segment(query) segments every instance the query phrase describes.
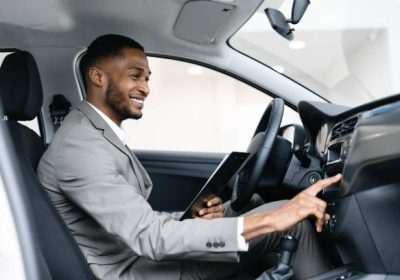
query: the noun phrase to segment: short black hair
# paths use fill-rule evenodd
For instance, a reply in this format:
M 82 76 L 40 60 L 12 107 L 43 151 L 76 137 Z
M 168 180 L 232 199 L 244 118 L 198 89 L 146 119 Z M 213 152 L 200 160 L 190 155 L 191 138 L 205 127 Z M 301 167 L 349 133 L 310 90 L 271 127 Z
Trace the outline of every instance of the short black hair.
M 136 49 L 144 52 L 144 47 L 134 40 L 128 37 L 120 35 L 114 34 L 106 34 L 108 35 L 103 35 L 95 39 L 88 47 L 86 52 L 83 56 L 80 61 L 80 68 L 82 76 L 84 77 L 85 87 L 87 86 L 86 78 L 86 74 L 89 68 L 93 66 L 97 62 L 102 59 L 108 58 L 112 58 L 117 57 L 122 55 L 121 52 L 123 49 L 128 48 Z

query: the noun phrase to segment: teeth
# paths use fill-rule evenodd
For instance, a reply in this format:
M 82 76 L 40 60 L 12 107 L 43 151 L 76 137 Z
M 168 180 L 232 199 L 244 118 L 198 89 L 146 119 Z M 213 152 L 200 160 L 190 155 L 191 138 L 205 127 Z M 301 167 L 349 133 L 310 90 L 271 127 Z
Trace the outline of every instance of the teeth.
M 130 98 L 133 100 L 138 103 L 143 104 L 144 104 L 144 100 L 142 100 L 135 98 Z

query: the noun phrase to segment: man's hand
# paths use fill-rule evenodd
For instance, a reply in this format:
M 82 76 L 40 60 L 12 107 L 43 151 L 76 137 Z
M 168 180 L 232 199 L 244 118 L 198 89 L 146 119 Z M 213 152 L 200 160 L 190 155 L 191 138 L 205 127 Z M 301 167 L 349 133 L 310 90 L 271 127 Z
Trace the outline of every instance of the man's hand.
M 203 208 L 198 211 L 198 215 L 197 217 L 208 219 L 218 218 L 223 217 L 224 213 L 224 206 L 220 197 L 214 197 L 204 202 L 207 208 Z
M 301 221 L 310 216 L 314 216 L 316 219 L 316 230 L 321 233 L 324 222 L 330 219 L 330 217 L 326 212 L 326 202 L 316 197 L 319 192 L 325 188 L 341 180 L 342 176 L 339 174 L 336 176 L 321 180 L 315 183 L 297 195 L 281 207 L 275 210 L 263 213 L 251 215 L 244 218 L 244 228 L 243 235 L 246 240 L 249 240 L 265 233 L 276 231 L 286 231 Z

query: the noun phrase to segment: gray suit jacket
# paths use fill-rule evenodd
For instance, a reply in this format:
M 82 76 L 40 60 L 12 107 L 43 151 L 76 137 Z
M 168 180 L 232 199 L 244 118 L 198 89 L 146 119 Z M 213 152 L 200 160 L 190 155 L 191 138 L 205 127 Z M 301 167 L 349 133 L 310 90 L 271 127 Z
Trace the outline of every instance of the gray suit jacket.
M 39 179 L 45 187 L 50 197 L 78 243 L 89 264 L 108 266 L 114 264 L 129 263 L 130 274 L 136 279 L 146 278 L 143 274 L 151 275 L 153 266 L 166 267 L 164 279 L 180 279 L 180 267 L 179 260 L 192 260 L 237 262 L 239 258 L 237 251 L 237 218 L 228 218 L 208 220 L 200 219 L 191 219 L 180 222 L 171 214 L 154 211 L 147 201 L 152 188 L 152 183 L 146 171 L 136 158 L 123 144 L 103 119 L 84 101 L 65 118 L 64 122 L 55 135 L 52 142 L 40 161 L 37 172 Z M 168 266 L 156 264 L 160 261 L 170 262 Z M 149 266 L 149 269 L 143 269 L 143 263 Z M 214 243 L 220 244 L 224 246 L 209 246 Z M 112 276 L 117 279 L 117 275 Z

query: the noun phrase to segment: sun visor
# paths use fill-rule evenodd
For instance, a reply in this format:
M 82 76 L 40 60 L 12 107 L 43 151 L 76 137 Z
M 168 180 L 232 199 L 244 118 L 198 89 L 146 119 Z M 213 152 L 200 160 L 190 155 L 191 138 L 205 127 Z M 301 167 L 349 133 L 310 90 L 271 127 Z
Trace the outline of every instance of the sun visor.
M 177 37 L 193 42 L 201 44 L 210 44 L 215 41 L 221 28 L 234 11 L 235 6 L 222 3 L 203 0 L 199 0 L 195 1 L 190 1 L 185 4 L 180 13 L 174 27 L 174 32 Z

